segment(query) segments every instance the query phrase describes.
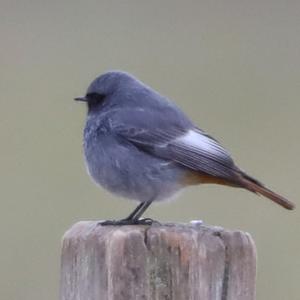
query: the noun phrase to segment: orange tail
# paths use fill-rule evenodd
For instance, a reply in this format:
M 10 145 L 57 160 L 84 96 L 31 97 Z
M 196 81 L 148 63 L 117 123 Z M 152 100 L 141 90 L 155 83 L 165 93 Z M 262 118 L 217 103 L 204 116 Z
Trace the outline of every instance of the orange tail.
M 264 196 L 283 207 L 287 209 L 292 210 L 295 208 L 295 205 L 291 202 L 285 198 L 279 195 L 265 187 L 259 182 L 253 178 L 242 172 L 241 175 L 240 181 L 241 187 L 243 187 L 253 192 Z

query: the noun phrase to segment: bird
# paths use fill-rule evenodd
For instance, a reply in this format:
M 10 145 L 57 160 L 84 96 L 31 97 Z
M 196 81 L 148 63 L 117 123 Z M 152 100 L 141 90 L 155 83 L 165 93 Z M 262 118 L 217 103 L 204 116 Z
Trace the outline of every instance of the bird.
M 265 186 L 261 182 L 249 175 L 236 165 L 228 151 L 214 138 L 201 129 L 172 101 L 159 93 L 129 73 L 122 71 L 109 71 L 100 75 L 92 81 L 87 90 L 85 96 L 75 98 L 74 100 L 85 102 L 87 106 L 87 116 L 83 136 L 83 145 L 85 161 L 88 173 L 96 183 L 112 193 L 122 197 L 138 201 L 138 205 L 128 217 L 120 220 L 109 220 L 102 222 L 102 225 L 119 225 L 152 224 L 153 220 L 149 218 L 140 218 L 153 201 L 161 201 L 171 198 L 181 190 L 189 186 L 205 184 L 217 184 L 245 189 L 256 194 L 264 196 L 288 210 L 294 209 L 294 204 Z

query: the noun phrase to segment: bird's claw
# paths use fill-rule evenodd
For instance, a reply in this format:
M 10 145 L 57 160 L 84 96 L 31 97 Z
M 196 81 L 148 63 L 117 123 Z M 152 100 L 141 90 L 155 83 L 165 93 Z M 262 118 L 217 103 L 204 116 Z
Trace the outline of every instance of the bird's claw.
M 119 220 L 109 220 L 101 222 L 99 222 L 99 225 L 104 226 L 118 226 L 129 225 L 133 225 L 133 224 L 132 220 L 128 219 L 123 219 Z
M 150 225 L 150 226 L 154 224 L 160 225 L 162 224 L 157 221 L 150 218 L 143 218 L 136 221 L 139 222 L 136 224 L 143 225 Z
M 104 226 L 115 226 L 134 225 L 146 225 L 150 226 L 154 223 L 160 224 L 160 223 L 150 218 L 144 218 L 140 219 L 130 219 L 112 220 L 106 220 L 108 221 L 99 222 L 99 225 Z

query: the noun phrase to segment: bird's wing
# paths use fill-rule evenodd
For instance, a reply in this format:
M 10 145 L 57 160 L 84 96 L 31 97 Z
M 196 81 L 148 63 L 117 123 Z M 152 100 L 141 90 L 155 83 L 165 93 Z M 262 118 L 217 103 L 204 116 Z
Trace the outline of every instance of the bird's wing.
M 110 121 L 112 131 L 132 143 L 141 150 L 164 159 L 177 162 L 177 163 L 193 170 L 204 172 L 209 175 L 219 177 L 226 179 L 232 178 L 235 168 L 235 166 L 229 154 L 217 141 L 195 126 L 183 115 L 175 115 L 179 112 L 169 111 L 133 110 L 127 111 L 123 109 L 114 117 Z

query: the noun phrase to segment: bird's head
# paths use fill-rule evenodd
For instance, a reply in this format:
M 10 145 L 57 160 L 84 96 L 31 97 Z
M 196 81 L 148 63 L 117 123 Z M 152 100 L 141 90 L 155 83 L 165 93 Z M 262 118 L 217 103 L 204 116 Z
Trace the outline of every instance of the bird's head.
M 134 79 L 132 76 L 125 72 L 119 71 L 111 71 L 103 74 L 99 76 L 92 82 L 88 88 L 85 96 L 73 99 L 77 101 L 82 101 L 87 103 L 89 110 L 95 109 L 105 102 L 111 95 L 118 91 L 121 86 Z

